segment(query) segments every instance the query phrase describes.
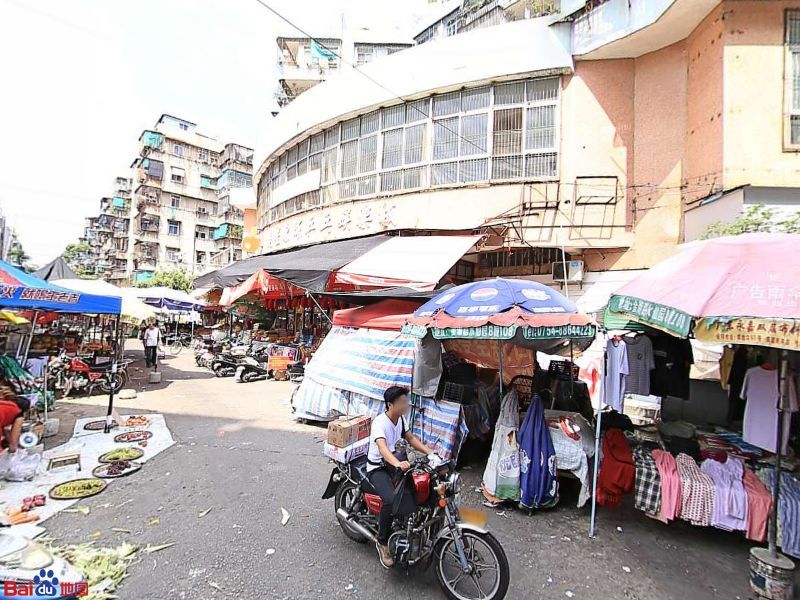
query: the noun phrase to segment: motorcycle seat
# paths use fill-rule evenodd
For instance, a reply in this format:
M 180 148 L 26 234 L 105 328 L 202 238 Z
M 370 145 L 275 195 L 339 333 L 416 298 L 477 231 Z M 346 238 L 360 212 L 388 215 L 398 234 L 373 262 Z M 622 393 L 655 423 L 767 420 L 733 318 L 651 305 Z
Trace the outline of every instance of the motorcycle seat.
M 350 462 L 351 472 L 354 479 L 360 483 L 361 482 L 367 479 L 367 456 L 362 456 L 357 458 Z

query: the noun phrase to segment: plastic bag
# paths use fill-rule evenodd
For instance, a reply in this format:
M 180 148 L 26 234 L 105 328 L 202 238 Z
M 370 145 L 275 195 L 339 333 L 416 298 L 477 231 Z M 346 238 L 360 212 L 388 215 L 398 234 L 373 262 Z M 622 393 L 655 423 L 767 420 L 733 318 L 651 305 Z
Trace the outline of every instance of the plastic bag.
M 19 450 L 8 458 L 8 469 L 5 475 L 6 480 L 16 482 L 27 481 L 33 479 L 37 472 L 41 459 L 41 454 L 36 453 L 30 454 L 25 450 Z
M 0 479 L 4 479 L 8 471 L 10 464 L 10 460 L 12 456 L 9 452 L 3 452 L 0 456 Z
M 495 434 L 490 455 L 484 472 L 483 483 L 485 490 L 492 496 L 501 500 L 518 500 L 520 496 L 520 475 L 519 446 L 517 441 L 518 421 L 518 403 L 516 391 L 512 390 L 504 398 L 500 416 L 496 425 Z

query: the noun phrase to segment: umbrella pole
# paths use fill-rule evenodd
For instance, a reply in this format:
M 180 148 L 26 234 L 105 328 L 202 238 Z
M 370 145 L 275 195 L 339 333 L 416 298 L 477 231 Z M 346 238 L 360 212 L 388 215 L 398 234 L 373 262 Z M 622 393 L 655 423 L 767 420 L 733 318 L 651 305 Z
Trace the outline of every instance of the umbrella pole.
M 31 329 L 25 348 L 24 356 L 21 362 L 21 366 L 24 368 L 25 364 L 27 361 L 35 330 L 36 324 L 40 311 L 35 310 Z
M 777 404 L 778 414 L 776 459 L 775 466 L 775 475 L 772 485 L 772 491 L 773 501 L 769 523 L 768 540 L 769 553 L 772 558 L 778 557 L 777 546 L 777 530 L 778 506 L 781 482 L 781 463 L 784 428 L 783 392 L 785 383 L 786 373 L 786 358 L 785 351 L 781 353 L 778 370 L 778 395 Z
M 104 431 L 107 435 L 111 430 L 112 414 L 113 410 L 115 381 L 118 370 L 118 360 L 120 348 L 120 342 L 121 320 L 119 314 L 116 319 L 115 330 L 115 338 L 117 346 L 117 352 L 114 353 L 111 371 L 111 376 L 109 388 L 109 393 L 108 406 Z
M 504 382 L 503 373 L 503 355 L 502 340 L 498 340 L 498 347 L 499 365 L 500 387 L 499 385 L 500 393 L 500 398 L 502 403 L 504 390 L 503 389 Z
M 592 498 L 589 534 L 589 538 L 594 538 L 596 533 L 597 492 L 597 488 L 599 461 L 600 440 L 601 434 L 602 408 L 605 398 L 605 378 L 607 367 L 607 340 L 604 330 L 603 335 L 603 365 L 601 385 L 601 392 L 596 414 L 595 438 L 593 466 Z
M 325 317 L 329 322 L 332 326 L 333 324 L 332 320 L 328 315 L 322 308 L 313 295 L 308 291 L 306 291 L 306 295 L 311 299 L 320 311 Z

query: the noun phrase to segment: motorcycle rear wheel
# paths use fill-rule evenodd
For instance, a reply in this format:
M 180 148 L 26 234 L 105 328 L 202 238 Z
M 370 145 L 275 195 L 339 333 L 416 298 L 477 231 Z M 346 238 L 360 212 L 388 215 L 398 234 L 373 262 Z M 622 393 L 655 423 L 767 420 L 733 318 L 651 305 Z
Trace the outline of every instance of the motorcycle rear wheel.
M 464 574 L 460 569 L 457 557 L 455 542 L 452 538 L 446 538 L 437 545 L 435 559 L 436 576 L 440 586 L 448 599 L 453 600 L 502 600 L 506 596 L 510 581 L 510 573 L 508 560 L 501 545 L 491 533 L 480 533 L 475 531 L 463 530 L 461 534 L 465 552 L 472 570 L 469 574 Z M 495 574 L 491 582 L 481 581 L 485 574 Z M 446 562 L 450 563 L 449 574 L 445 568 Z
M 334 500 L 335 504 L 335 512 L 340 508 L 348 511 L 357 487 L 348 481 L 344 481 L 339 487 L 336 492 Z M 368 539 L 354 529 L 345 521 L 339 517 L 337 512 L 337 519 L 345 535 L 355 542 L 362 543 L 366 543 Z

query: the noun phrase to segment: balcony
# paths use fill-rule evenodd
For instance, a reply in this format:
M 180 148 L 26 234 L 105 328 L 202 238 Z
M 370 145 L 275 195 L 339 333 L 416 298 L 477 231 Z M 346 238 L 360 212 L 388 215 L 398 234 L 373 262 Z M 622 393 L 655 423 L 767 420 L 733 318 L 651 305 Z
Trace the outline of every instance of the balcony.
M 606 0 L 598 5 L 587 2 L 585 12 L 576 19 L 573 26 L 573 54 L 580 56 L 590 55 L 596 59 L 637 57 L 670 45 L 683 39 L 719 4 L 719 0 Z

